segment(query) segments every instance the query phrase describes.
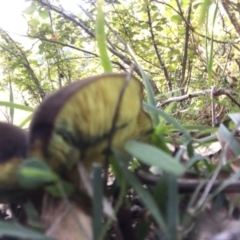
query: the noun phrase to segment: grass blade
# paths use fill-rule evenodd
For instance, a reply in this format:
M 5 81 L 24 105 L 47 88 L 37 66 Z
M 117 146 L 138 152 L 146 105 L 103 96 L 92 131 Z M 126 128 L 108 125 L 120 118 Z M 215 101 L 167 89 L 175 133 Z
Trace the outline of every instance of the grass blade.
M 211 0 L 204 0 L 202 4 L 200 15 L 199 22 L 199 28 L 203 23 L 204 21 L 209 8 L 212 2 Z
M 102 169 L 101 165 L 97 164 L 94 164 L 93 169 L 93 178 L 92 182 L 93 190 L 93 200 L 92 198 L 93 204 L 93 230 L 94 240 L 97 240 L 102 230 L 103 208 L 102 203 L 103 197 L 103 193 L 102 191 L 103 187 L 102 178 L 101 173 L 102 175 Z
M 9 83 L 10 93 L 10 102 L 13 103 L 14 103 L 14 99 L 13 94 L 12 83 L 10 79 Z M 11 106 L 10 111 L 11 123 L 13 123 L 14 119 L 14 108 L 12 107 Z
M 116 161 L 119 165 L 121 168 L 126 180 L 127 180 L 130 185 L 134 188 L 138 195 L 141 200 L 144 204 L 149 210 L 159 226 L 164 233 L 168 236 L 169 236 L 167 228 L 163 218 L 162 217 L 157 205 L 149 192 L 145 189 L 142 186 L 137 179 L 134 174 L 127 169 L 126 164 L 128 161 L 128 157 L 120 153 L 115 151 L 115 156 L 118 161 Z
M 168 229 L 170 236 L 169 240 L 172 239 L 177 239 L 177 230 L 179 213 L 178 210 L 178 189 L 177 180 L 176 176 L 169 174 L 168 175 L 168 180 L 167 178 L 168 188 L 168 194 L 167 213 L 167 223 Z
M 145 103 L 144 102 L 144 107 L 145 107 L 149 110 L 154 112 L 164 118 L 170 123 L 176 127 L 179 131 L 183 133 L 189 142 L 193 141 L 193 140 L 189 132 L 179 123 L 171 116 L 167 114 L 163 111 L 159 110 L 158 108 Z
M 133 51 L 130 47 L 131 46 L 127 46 L 127 48 L 129 52 L 134 60 L 140 71 L 143 79 L 144 85 L 146 89 L 147 93 L 147 101 L 150 105 L 155 106 L 156 106 L 156 102 L 153 90 L 151 85 L 149 79 L 143 70 L 138 62 L 136 57 Z M 153 112 L 152 111 L 151 116 L 153 121 L 153 125 L 156 126 L 159 124 L 159 119 L 157 115 Z
M 5 221 L 0 221 L 0 235 L 15 237 L 19 239 L 23 239 L 40 240 L 53 240 L 53 239 L 46 236 L 45 235 L 27 228 L 20 226 L 22 225 L 7 222 Z
M 150 166 L 156 166 L 167 172 L 177 175 L 181 175 L 184 173 L 185 169 L 179 162 L 170 155 L 169 155 L 162 150 L 155 147 L 151 145 L 135 141 L 128 141 L 125 145 L 125 150 L 130 154 L 146 164 Z
M 97 3 L 97 10 L 96 29 L 96 35 L 97 43 L 99 51 L 100 59 L 101 59 L 101 63 L 105 72 L 112 72 L 112 69 L 111 62 L 108 55 L 107 49 L 106 38 L 104 28 L 104 13 L 102 7 L 103 9 L 103 0 L 98 0 Z
M 0 101 L 0 106 L 4 106 L 6 107 L 18 109 L 26 111 L 33 112 L 35 109 L 24 105 L 13 103 L 12 102 Z
M 23 120 L 19 125 L 19 127 L 24 127 L 32 118 L 33 114 L 31 114 Z

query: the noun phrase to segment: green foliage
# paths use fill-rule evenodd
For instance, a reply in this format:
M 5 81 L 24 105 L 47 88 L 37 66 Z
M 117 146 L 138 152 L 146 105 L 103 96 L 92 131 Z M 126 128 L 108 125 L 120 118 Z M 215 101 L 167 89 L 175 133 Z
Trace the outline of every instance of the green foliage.
M 0 50 L 4 68 L 10 68 L 12 84 L 24 94 L 28 94 L 28 103 L 32 106 L 38 105 L 46 93 L 52 92 L 77 79 L 103 72 L 99 66 L 103 60 L 107 62 L 102 65 L 108 71 L 121 71 L 129 68 L 132 63 L 137 61 L 138 68 L 144 70 L 152 85 L 155 94 L 164 94 L 159 101 L 163 101 L 172 96 L 178 96 L 203 89 L 208 89 L 213 85 L 224 87 L 224 79 L 227 79 L 227 88 L 233 76 L 237 78 L 238 64 L 235 60 L 239 54 L 232 45 L 237 35 L 232 29 L 230 35 L 226 34 L 224 26 L 230 24 L 229 20 L 224 15 L 223 24 L 219 23 L 218 5 L 207 1 L 199 1 L 195 2 L 185 1 L 180 2 L 172 1 L 163 2 L 142 0 L 110 4 L 104 3 L 98 4 L 99 8 L 88 3 L 82 5 L 76 13 L 67 13 L 57 7 L 60 2 L 56 1 L 52 5 L 44 4 L 40 1 L 30 1 L 29 6 L 24 10 L 25 17 L 29 24 L 28 37 L 34 41 L 39 41 L 30 48 L 24 47 L 9 36 L 3 29 L 1 33 L 2 42 Z M 189 102 L 189 104 L 182 103 L 179 109 L 176 104 L 177 111 L 176 116 L 182 122 L 190 124 L 209 124 L 208 119 L 196 116 L 199 108 L 203 109 L 200 115 L 210 115 L 210 101 L 205 101 L 201 98 Z M 221 99 L 217 102 L 219 108 L 227 105 L 233 108 L 228 99 Z M 137 73 L 140 78 L 145 79 L 140 69 Z M 7 81 L 7 74 L 2 82 L 2 87 Z M 203 28 L 207 29 L 205 35 L 200 33 Z M 105 14 L 105 25 L 103 19 L 103 7 Z M 204 23 L 203 20 L 207 13 L 208 17 Z M 133 50 L 129 56 L 129 48 Z M 134 51 L 135 57 L 131 56 Z M 231 66 L 230 70 L 227 66 Z
M 146 164 L 153 166 L 159 167 L 161 169 L 166 172 L 178 175 L 182 175 L 184 172 L 184 167 L 173 158 L 160 149 L 159 149 L 147 144 L 139 143 L 134 141 L 130 141 L 125 144 L 125 150 L 133 156 L 135 157 Z
M 115 153 L 115 155 L 119 163 L 118 163 L 121 168 L 122 172 L 122 174 L 124 173 L 125 178 L 128 182 L 128 183 L 132 185 L 135 191 L 136 191 L 140 198 L 148 209 L 150 210 L 157 223 L 161 228 L 164 233 L 168 236 L 169 234 L 167 229 L 166 224 L 163 218 L 162 217 L 160 212 L 154 200 L 147 190 L 145 190 L 134 175 L 134 174 L 127 169 L 127 165 L 128 161 L 127 157 L 123 155 L 120 154 L 122 153 Z
M 19 184 L 22 188 L 29 189 L 34 189 L 45 185 L 50 183 L 54 183 L 58 181 L 59 177 L 54 173 L 51 170 L 44 162 L 36 159 L 30 159 L 32 160 L 27 160 L 22 163 L 18 170 L 18 180 Z
M 105 72 L 112 72 L 111 62 L 110 62 L 107 51 L 107 45 L 105 33 L 104 28 L 104 19 L 103 6 L 103 2 L 102 0 L 98 0 L 97 14 L 96 25 L 96 37 L 99 51 L 100 55 L 101 63 L 103 67 Z

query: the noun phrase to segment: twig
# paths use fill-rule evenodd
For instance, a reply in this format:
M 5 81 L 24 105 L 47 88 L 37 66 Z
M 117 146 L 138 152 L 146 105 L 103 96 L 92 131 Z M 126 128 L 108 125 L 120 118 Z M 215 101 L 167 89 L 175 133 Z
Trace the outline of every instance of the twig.
M 166 78 L 167 85 L 168 87 L 168 91 L 172 91 L 172 83 L 169 77 L 169 75 L 166 67 L 164 62 L 163 61 L 158 49 L 155 39 L 155 36 L 153 31 L 151 15 L 150 13 L 149 2 L 147 2 L 146 7 L 147 9 L 148 23 L 150 30 L 151 37 L 153 45 L 154 48 L 160 65 L 163 70 L 165 78 Z
M 183 178 L 177 180 L 179 192 L 182 193 L 193 193 L 197 187 L 203 180 L 201 179 L 183 179 Z M 148 174 L 140 170 L 139 170 L 135 172 L 137 176 L 143 184 L 155 185 L 156 184 L 160 181 L 161 177 Z M 231 192 L 231 193 L 236 192 L 240 192 L 240 180 L 237 180 L 226 187 L 223 191 L 228 193 Z M 216 180 L 213 184 L 211 189 L 210 192 L 212 192 L 215 190 L 225 182 L 224 180 Z M 203 186 L 200 191 L 201 192 L 203 191 L 205 187 L 210 183 L 208 182 L 210 181 L 206 180 Z
M 186 100 L 189 99 L 203 95 L 211 93 L 212 90 L 210 89 L 206 89 L 204 90 L 195 92 L 183 95 L 178 97 L 174 97 L 170 98 L 163 102 L 162 103 L 158 102 L 157 107 L 161 108 L 162 107 L 172 102 L 181 102 Z M 220 96 L 221 95 L 225 95 L 229 97 L 236 105 L 240 107 L 240 104 L 231 96 L 237 94 L 233 91 L 228 89 L 220 89 L 214 92 L 214 97 Z
M 190 33 L 190 26 L 191 18 L 192 6 L 192 2 L 190 2 L 189 4 L 188 15 L 185 24 L 186 29 L 185 36 L 184 53 L 182 63 L 182 71 L 180 83 L 181 84 L 180 87 L 183 87 L 183 85 L 185 81 L 185 76 L 187 63 L 188 55 L 188 49 Z M 181 15 L 183 16 L 183 13 L 180 4 L 178 0 L 176 0 L 177 5 L 179 9 Z

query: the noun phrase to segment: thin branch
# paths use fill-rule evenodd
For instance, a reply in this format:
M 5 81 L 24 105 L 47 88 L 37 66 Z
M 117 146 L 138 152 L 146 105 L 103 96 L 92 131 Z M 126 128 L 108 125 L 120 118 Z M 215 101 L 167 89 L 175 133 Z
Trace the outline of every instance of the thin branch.
M 222 0 L 222 5 L 226 12 L 231 22 L 239 36 L 240 36 L 240 26 L 239 22 L 238 17 L 235 16 L 231 10 L 231 4 L 232 2 L 228 0 L 224 0 L 223 2 Z M 237 11 L 236 14 L 239 14 Z
M 193 193 L 199 185 L 201 182 L 202 184 L 203 179 L 186 179 L 182 178 L 177 180 L 179 192 L 182 193 Z M 139 170 L 135 172 L 137 176 L 143 184 L 154 185 L 156 185 L 161 179 L 161 177 L 148 174 L 140 170 Z M 226 192 L 236 192 L 236 193 L 240 192 L 240 180 L 237 180 L 229 185 L 224 189 L 221 191 Z M 212 192 L 218 188 L 219 186 L 223 185 L 225 181 L 223 180 L 216 180 L 213 184 L 211 189 L 210 192 Z M 204 191 L 205 186 L 207 186 L 209 182 L 210 181 L 206 180 L 200 191 Z
M 185 24 L 186 31 L 185 32 L 185 36 L 184 53 L 182 63 L 182 73 L 181 77 L 180 86 L 178 87 L 183 87 L 183 85 L 185 81 L 185 76 L 187 63 L 188 53 L 188 48 L 190 32 L 190 28 L 189 26 L 191 18 L 192 3 L 190 1 L 188 12 L 187 20 L 186 20 L 188 24 Z M 183 14 L 183 13 L 180 5 L 178 0 L 176 0 L 177 4 L 178 7 L 181 14 L 182 16 Z
M 153 31 L 151 15 L 149 6 L 149 2 L 147 2 L 146 7 L 147 7 L 148 23 L 150 30 L 150 32 L 152 40 L 153 45 L 158 59 L 160 65 L 163 70 L 165 78 L 166 78 L 167 85 L 168 87 L 168 91 L 172 91 L 172 83 L 169 77 L 167 69 L 162 59 L 160 54 L 155 40 L 155 36 Z
M 210 94 L 212 90 L 211 89 L 207 89 L 205 90 L 199 91 L 191 93 L 177 97 L 174 97 L 170 98 L 163 102 L 162 103 L 158 102 L 157 107 L 162 107 L 172 102 L 181 102 L 192 98 L 202 96 L 200 95 Z M 214 92 L 214 97 L 221 96 L 219 95 L 224 95 L 228 96 L 240 109 L 240 103 L 238 103 L 232 96 L 237 94 L 233 91 L 226 89 L 220 89 Z

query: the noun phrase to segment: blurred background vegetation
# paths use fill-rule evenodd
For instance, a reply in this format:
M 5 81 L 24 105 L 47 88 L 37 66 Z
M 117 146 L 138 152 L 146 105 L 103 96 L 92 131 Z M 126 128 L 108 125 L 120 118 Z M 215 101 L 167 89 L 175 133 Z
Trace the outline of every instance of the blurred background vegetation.
M 105 17 L 105 30 L 107 38 L 107 45 L 114 72 L 127 71 L 134 62 L 132 57 L 128 50 L 128 45 L 135 52 L 138 62 L 150 79 L 156 98 L 160 105 L 170 98 L 193 93 L 199 93 L 193 98 L 187 97 L 184 101 L 173 104 L 170 110 L 171 114 L 185 124 L 198 124 L 211 125 L 211 109 L 210 90 L 212 86 L 216 86 L 217 90 L 222 89 L 228 90 L 238 98 L 238 83 L 240 63 L 239 58 L 239 41 L 240 27 L 237 20 L 239 4 L 228 0 L 219 3 L 206 1 L 203 24 L 199 24 L 201 17 L 202 1 L 174 0 L 143 0 L 137 1 L 130 0 L 126 1 L 105 1 L 104 7 Z M 95 27 L 96 15 L 96 3 L 92 1 L 84 1 L 53 1 L 35 0 L 33 1 L 25 1 L 16 6 L 23 9 L 21 21 L 16 17 L 14 32 L 2 27 L 0 31 L 0 48 L 1 74 L 0 89 L 8 93 L 4 99 L 1 93 L 0 101 L 10 97 L 12 101 L 34 108 L 39 104 L 46 95 L 73 81 L 97 74 L 103 71 L 97 48 Z M 216 104 L 216 119 L 219 123 L 226 112 L 239 110 L 237 106 L 223 94 L 214 100 Z M 10 112 L 2 108 L 8 120 L 12 122 Z M 141 79 L 141 74 L 138 68 L 135 73 Z M 17 30 L 18 21 L 21 22 L 21 29 Z M 15 21 L 13 16 L 7 21 Z M 168 103 L 161 107 L 166 108 Z M 23 118 L 18 124 L 22 123 Z

